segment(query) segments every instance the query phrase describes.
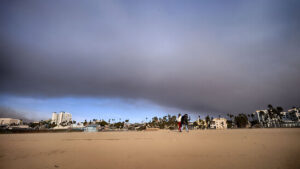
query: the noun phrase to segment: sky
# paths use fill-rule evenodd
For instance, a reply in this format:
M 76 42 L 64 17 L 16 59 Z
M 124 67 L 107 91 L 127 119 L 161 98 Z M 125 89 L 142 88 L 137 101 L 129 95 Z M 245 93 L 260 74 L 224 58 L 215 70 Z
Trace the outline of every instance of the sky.
M 208 114 L 212 116 L 243 113 L 251 113 L 268 105 L 281 106 L 286 110 L 294 106 L 300 106 L 300 47 L 300 3 L 296 0 L 239 0 L 181 1 L 177 0 L 147 1 L 132 0 L 124 1 L 110 0 L 84 1 L 68 0 L 62 1 L 2 0 L 0 7 L 0 116 L 20 116 L 31 119 L 41 119 L 50 118 L 52 112 L 66 111 L 72 113 L 75 120 L 120 118 L 135 121 L 143 121 L 146 117 L 161 116 L 168 114 L 188 113 L 195 117 L 199 115 L 204 116 Z

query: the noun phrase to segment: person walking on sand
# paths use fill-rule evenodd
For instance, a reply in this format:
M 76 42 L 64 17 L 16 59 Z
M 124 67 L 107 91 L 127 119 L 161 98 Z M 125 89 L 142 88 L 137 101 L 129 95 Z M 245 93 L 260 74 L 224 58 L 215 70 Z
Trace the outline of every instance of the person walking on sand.
M 185 126 L 187 133 L 188 131 L 188 116 L 186 113 L 181 119 L 181 124 L 183 128 Z
M 181 114 L 178 114 L 177 123 L 178 121 L 178 131 L 181 132 L 181 126 L 182 128 L 181 119 L 182 119 Z

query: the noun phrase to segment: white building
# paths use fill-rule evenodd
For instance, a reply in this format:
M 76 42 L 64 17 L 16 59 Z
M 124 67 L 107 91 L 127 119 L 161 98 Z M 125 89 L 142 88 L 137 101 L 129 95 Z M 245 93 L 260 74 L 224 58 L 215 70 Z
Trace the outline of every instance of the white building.
M 74 129 L 79 128 L 84 128 L 85 127 L 83 123 L 81 122 L 82 123 L 72 124 L 71 123 L 71 128 L 76 128 Z
M 15 124 L 16 125 L 20 125 L 21 121 L 22 120 L 17 119 L 7 118 L 0 118 L 0 125 L 10 125 Z
M 289 115 L 292 121 L 299 122 L 300 122 L 300 109 L 298 108 L 291 108 L 293 109 L 289 109 L 288 112 Z
M 72 115 L 70 113 L 61 111 L 58 115 L 56 112 L 53 112 L 52 115 L 52 119 L 51 123 L 60 124 L 64 122 L 67 123 L 71 121 L 72 121 Z
M 268 112 L 268 110 L 258 110 L 256 111 L 252 114 L 256 115 L 257 119 L 261 125 L 264 121 L 265 123 L 265 117 L 267 116 Z
M 227 119 L 223 118 L 215 118 L 212 120 L 211 127 L 211 128 L 220 129 L 227 129 Z

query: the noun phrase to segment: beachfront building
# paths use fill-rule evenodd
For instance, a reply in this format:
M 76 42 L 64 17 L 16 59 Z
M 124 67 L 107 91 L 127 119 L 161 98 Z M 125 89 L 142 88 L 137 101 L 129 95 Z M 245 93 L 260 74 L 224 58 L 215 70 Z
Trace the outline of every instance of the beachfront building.
M 300 122 L 300 108 L 291 108 L 293 109 L 289 109 L 288 112 L 289 117 L 292 121 L 296 122 Z
M 85 127 L 83 123 L 82 122 L 80 123 L 75 124 L 77 123 L 73 124 L 71 124 L 71 128 L 74 129 L 83 129 Z
M 21 121 L 22 120 L 17 119 L 7 118 L 0 118 L 0 125 L 20 125 Z
M 84 132 L 98 132 L 98 125 L 97 125 L 91 124 L 93 125 L 88 125 L 88 126 L 84 128 Z
M 289 113 L 287 112 L 281 112 L 282 120 L 282 122 L 289 123 L 289 122 L 293 122 L 291 119 L 291 117 Z
M 214 118 L 211 123 L 211 128 L 220 129 L 227 129 L 227 119 L 223 118 Z
M 72 116 L 71 114 L 67 112 L 62 111 L 58 114 L 55 112 L 52 113 L 52 118 L 51 123 L 58 124 L 58 125 L 62 123 L 67 123 L 72 121 Z
M 266 110 L 258 110 L 253 113 L 256 117 L 260 125 L 266 127 L 279 127 L 280 125 L 281 117 L 277 114 L 273 112 L 269 109 L 264 109 Z M 281 115 L 283 113 L 282 111 Z
M 255 116 L 256 116 L 259 123 L 262 124 L 264 123 L 266 118 L 268 114 L 268 110 L 258 110 L 253 113 Z
M 257 110 L 257 111 L 253 113 L 261 126 L 266 127 L 296 127 L 300 126 L 300 109 L 298 108 L 294 108 L 290 109 L 286 112 L 278 112 L 271 110 L 273 109 L 261 110 Z

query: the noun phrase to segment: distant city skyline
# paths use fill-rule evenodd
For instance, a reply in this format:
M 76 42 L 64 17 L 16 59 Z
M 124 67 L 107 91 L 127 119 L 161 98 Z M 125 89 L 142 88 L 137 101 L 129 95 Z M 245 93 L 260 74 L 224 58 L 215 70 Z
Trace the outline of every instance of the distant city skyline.
M 221 0 L 211 1 L 181 0 L 145 1 L 134 0 L 124 1 L 84 1 L 68 0 L 56 2 L 50 0 L 40 1 L 18 1 L 2 0 L 0 4 L 0 48 L 0 100 L 0 114 L 20 114 L 32 119 L 50 118 L 53 111 L 70 111 L 76 120 L 99 118 L 131 119 L 133 121 L 141 121 L 148 117 L 157 116 L 161 117 L 168 114 L 188 113 L 195 117 L 199 114 L 213 116 L 243 113 L 249 114 L 259 109 L 263 109 L 269 104 L 287 109 L 300 104 L 300 56 L 300 20 L 300 2 L 296 0 L 256 0 L 250 1 L 230 0 L 225 2 Z

